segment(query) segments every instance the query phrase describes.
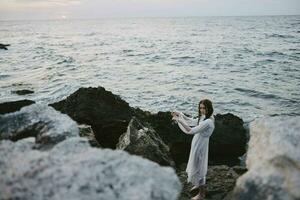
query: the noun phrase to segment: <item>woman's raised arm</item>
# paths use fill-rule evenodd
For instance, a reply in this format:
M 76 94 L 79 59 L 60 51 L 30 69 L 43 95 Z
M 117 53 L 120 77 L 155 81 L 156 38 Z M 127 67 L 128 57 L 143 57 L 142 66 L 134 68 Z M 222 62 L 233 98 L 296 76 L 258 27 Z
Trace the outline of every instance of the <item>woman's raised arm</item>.
M 185 121 L 187 124 L 188 125 L 192 127 L 197 126 L 198 122 L 198 118 L 194 118 L 196 119 L 189 117 L 188 118 L 185 114 L 184 116 L 184 113 L 177 111 L 180 116 L 182 116 L 182 117 Z
M 193 134 L 191 135 L 199 133 L 201 134 L 201 132 L 202 132 L 209 127 L 209 120 L 200 121 L 198 125 L 192 128 L 188 126 L 188 124 L 183 120 L 181 119 L 183 118 L 178 118 L 177 121 L 180 128 L 184 133 L 189 134 Z

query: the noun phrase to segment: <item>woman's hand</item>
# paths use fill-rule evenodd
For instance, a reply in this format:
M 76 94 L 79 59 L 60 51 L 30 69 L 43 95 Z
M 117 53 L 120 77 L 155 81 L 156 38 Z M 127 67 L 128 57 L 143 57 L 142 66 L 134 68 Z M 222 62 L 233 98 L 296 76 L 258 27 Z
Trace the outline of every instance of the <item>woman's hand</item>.
M 178 117 L 179 115 L 179 113 L 175 111 L 173 112 L 171 112 L 171 114 L 174 118 L 174 116 Z
M 177 122 L 178 120 L 178 116 L 174 116 L 172 117 L 173 123 L 177 124 L 179 122 Z

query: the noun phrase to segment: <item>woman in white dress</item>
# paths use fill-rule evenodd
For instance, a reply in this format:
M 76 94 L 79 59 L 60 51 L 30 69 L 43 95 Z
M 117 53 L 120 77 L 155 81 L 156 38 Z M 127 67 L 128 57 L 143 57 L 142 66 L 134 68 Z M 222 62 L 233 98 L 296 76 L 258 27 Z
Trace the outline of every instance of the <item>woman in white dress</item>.
M 177 111 L 172 112 L 173 120 L 175 120 L 180 128 L 185 134 L 189 134 L 193 135 L 189 157 L 189 158 L 186 170 L 188 177 L 187 181 L 192 183 L 194 187 L 190 190 L 191 192 L 195 190 L 199 189 L 198 193 L 192 200 L 204 199 L 205 195 L 206 183 L 206 177 L 208 165 L 208 155 L 209 139 L 215 127 L 214 123 L 215 121 L 213 114 L 213 108 L 212 103 L 209 99 L 204 99 L 199 102 L 198 109 L 198 117 L 195 119 L 188 117 L 181 112 Z

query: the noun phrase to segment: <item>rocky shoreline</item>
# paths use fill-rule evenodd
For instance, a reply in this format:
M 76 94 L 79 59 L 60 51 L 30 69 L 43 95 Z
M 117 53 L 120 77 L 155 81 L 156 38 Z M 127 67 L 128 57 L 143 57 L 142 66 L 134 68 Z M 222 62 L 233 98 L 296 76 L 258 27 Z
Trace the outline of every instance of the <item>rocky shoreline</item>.
M 82 199 L 84 194 L 87 199 L 106 199 L 111 196 L 115 199 L 190 199 L 192 195 L 188 191 L 192 186 L 186 182 L 185 168 L 187 163 L 192 137 L 181 132 L 177 125 L 172 123 L 170 112 L 163 112 L 153 113 L 132 107 L 118 96 L 102 87 L 93 87 L 79 89 L 64 100 L 48 105 L 41 105 L 29 100 L 10 102 L 0 104 L 0 154 L 2 153 L 0 160 L 0 171 L 4 182 L 0 183 L 0 199 L 39 199 L 39 197 L 50 198 L 67 198 Z M 247 167 L 241 162 L 240 157 L 245 156 L 249 135 L 242 119 L 232 114 L 215 114 L 216 128 L 210 139 L 209 164 L 207 180 L 207 187 L 208 191 L 206 199 L 230 199 L 234 197 L 240 199 L 237 191 L 234 187 L 237 179 L 247 172 Z M 29 167 L 25 169 L 18 167 L 20 161 L 11 158 L 13 157 L 22 158 L 22 161 Z M 52 188 L 47 181 L 60 182 L 60 188 Z M 30 177 L 30 186 L 39 188 L 32 190 L 24 183 Z M 109 173 L 105 173 L 105 163 L 109 163 Z M 122 165 L 110 163 L 111 157 Z M 75 173 L 78 181 L 72 179 Z M 13 166 L 8 171 L 6 166 Z M 30 168 L 37 163 L 37 167 Z M 95 180 L 94 176 L 101 177 Z M 123 169 L 123 174 L 118 171 Z M 72 165 L 76 165 L 73 171 Z M 59 172 L 60 177 L 55 174 Z M 92 182 L 88 182 L 90 178 Z

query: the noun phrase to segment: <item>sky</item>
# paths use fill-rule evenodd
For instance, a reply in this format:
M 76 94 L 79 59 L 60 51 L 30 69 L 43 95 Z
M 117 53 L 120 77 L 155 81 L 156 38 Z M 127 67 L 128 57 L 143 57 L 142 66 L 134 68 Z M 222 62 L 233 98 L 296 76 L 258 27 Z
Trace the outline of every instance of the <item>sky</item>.
M 24 20 L 71 19 L 102 18 L 135 17 L 178 17 L 201 16 L 241 16 L 264 15 L 300 15 L 300 0 L 0 0 L 0 20 Z

